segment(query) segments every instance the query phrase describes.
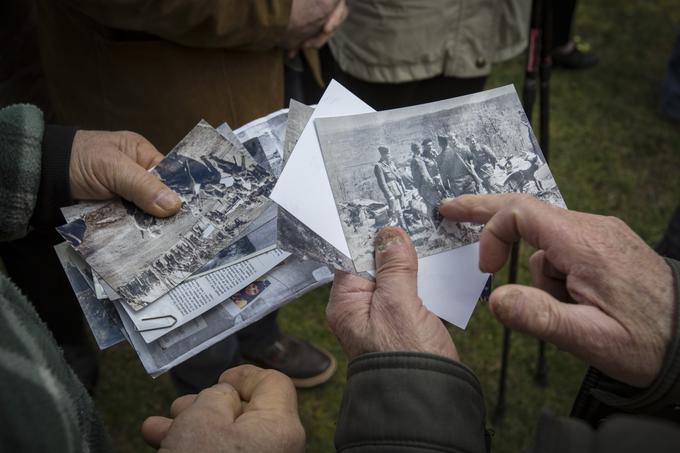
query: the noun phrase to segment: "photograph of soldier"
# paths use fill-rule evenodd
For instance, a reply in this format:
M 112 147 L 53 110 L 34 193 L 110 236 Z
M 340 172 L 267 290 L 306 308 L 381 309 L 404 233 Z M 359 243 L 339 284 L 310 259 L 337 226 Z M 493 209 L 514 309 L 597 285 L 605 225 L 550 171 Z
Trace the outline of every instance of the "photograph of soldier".
M 509 86 L 464 97 L 399 109 L 358 115 L 315 119 L 315 126 L 330 185 L 340 219 L 341 226 L 357 273 L 374 270 L 373 239 L 380 228 L 386 225 L 399 225 L 408 232 L 421 258 L 478 241 L 479 225 L 441 221 L 437 208 L 442 199 L 467 194 L 517 192 L 529 193 L 550 203 L 565 206 L 561 195 L 537 144 L 513 87 Z M 381 154 L 376 164 L 375 149 Z
M 411 143 L 411 148 L 413 156 L 410 163 L 410 167 L 413 184 L 426 206 L 428 216 L 434 217 L 436 209 L 440 202 L 446 195 L 436 157 L 433 153 L 432 139 L 426 139 L 422 142 L 423 148 L 422 154 L 420 148 L 416 143 Z
M 441 150 L 438 159 L 440 170 L 443 176 L 443 183 L 449 197 L 456 197 L 465 194 L 473 194 L 478 192 L 477 183 L 470 168 L 474 163 L 475 158 L 469 148 L 461 142 L 457 136 L 452 133 L 447 136 L 438 136 L 438 140 Z
M 406 189 L 399 171 L 394 163 L 391 159 L 390 150 L 384 146 L 379 146 L 380 160 L 374 165 L 374 172 L 378 185 L 387 201 L 388 205 L 389 225 L 393 226 L 397 225 L 408 231 L 408 226 L 404 218 L 404 197 L 406 194 Z

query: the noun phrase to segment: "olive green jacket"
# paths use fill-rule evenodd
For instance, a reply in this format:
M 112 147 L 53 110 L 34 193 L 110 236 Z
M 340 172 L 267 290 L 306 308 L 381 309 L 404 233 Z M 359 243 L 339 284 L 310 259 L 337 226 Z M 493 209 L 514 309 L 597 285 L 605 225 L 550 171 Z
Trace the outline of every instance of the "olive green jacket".
M 87 392 L 65 360 L 53 337 L 24 295 L 4 274 L 0 272 L 0 388 L 0 452 L 62 452 L 66 453 L 95 452 L 105 453 L 111 451 L 110 439 Z M 30 226 L 46 226 L 53 221 L 53 207 L 64 206 L 65 199 L 58 196 L 58 192 L 67 192 L 63 196 L 68 197 L 68 165 L 74 130 L 44 128 L 42 111 L 31 105 L 13 105 L 0 110 L 0 242 L 24 236 L 29 231 Z
M 489 74 L 492 64 L 514 57 L 526 47 L 528 32 L 531 0 L 348 0 L 349 14 L 347 19 L 330 41 L 330 47 L 334 57 L 343 71 L 355 77 L 369 82 L 388 83 L 398 83 L 425 79 L 441 75 L 464 78 L 484 76 Z

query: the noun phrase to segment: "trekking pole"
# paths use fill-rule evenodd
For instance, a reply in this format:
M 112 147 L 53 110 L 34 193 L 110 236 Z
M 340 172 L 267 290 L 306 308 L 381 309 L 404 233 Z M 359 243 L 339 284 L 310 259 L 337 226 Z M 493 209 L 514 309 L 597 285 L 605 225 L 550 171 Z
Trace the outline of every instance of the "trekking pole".
M 539 74 L 540 86 L 540 138 L 539 143 L 547 163 L 549 159 L 550 149 L 549 133 L 550 115 L 550 83 L 552 64 L 551 56 L 552 48 L 552 17 L 553 11 L 552 0 L 544 0 L 542 13 L 543 31 L 541 38 L 541 45 Z M 538 340 L 538 354 L 535 378 L 536 383 L 542 387 L 548 386 L 548 366 L 546 356 L 546 346 L 544 341 Z
M 531 21 L 525 70 L 525 74 L 522 97 L 523 108 L 530 124 L 536 97 L 536 87 L 539 74 L 539 64 L 541 41 L 541 35 L 543 0 L 534 0 L 532 4 Z M 506 394 L 507 372 L 511 340 L 511 329 L 504 327 L 500 374 L 499 379 L 498 394 L 494 414 L 494 420 L 497 424 L 502 420 L 506 409 Z M 513 284 L 517 282 L 520 242 L 513 243 L 510 259 L 508 275 L 508 284 Z

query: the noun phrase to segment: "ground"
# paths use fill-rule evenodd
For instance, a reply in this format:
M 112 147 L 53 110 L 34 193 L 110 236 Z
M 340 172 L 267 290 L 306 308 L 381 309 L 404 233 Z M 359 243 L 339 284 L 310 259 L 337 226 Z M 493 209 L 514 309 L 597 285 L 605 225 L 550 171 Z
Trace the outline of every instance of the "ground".
M 674 208 L 680 200 L 680 128 L 657 117 L 658 92 L 674 40 L 680 29 L 680 9 L 676 0 L 593 0 L 581 3 L 575 20 L 576 33 L 588 41 L 601 60 L 597 67 L 583 72 L 554 71 L 551 85 L 551 167 L 569 208 L 620 217 L 651 245 L 659 240 Z M 513 333 L 508 380 L 507 412 L 501 425 L 488 422 L 494 431 L 493 449 L 497 452 L 518 452 L 530 442 L 535 421 L 542 411 L 567 415 L 585 368 L 584 364 L 553 347 L 548 347 L 549 385 L 543 389 L 533 384 L 537 341 Z M 139 437 L 139 428 L 146 415 L 166 414 L 175 394 L 168 375 L 152 381 L 145 373 L 129 346 L 120 345 L 100 354 L 100 382 L 96 392 L 96 403 L 111 434 L 117 451 L 126 452 L 148 451 Z M 346 364 L 336 340 L 329 332 L 323 317 L 329 288 L 322 288 L 283 308 L 280 319 L 285 330 L 327 348 L 339 359 L 339 369 L 334 378 L 323 387 L 299 392 L 300 412 L 307 434 L 309 452 L 333 452 L 333 433 L 345 378 Z M 479 305 L 466 331 L 451 329 L 462 360 L 479 375 L 485 394 L 489 415 L 494 411 L 503 331 L 484 305 Z M 496 67 L 487 87 L 514 83 L 521 93 L 522 58 Z M 498 273 L 497 284 L 502 284 L 508 273 Z M 527 274 L 523 266 L 520 277 L 526 282 Z

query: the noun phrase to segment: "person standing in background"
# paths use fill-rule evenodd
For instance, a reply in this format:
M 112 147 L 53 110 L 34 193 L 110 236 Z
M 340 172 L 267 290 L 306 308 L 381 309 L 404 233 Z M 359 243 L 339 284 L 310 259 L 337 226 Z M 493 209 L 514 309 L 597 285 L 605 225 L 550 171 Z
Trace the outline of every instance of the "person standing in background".
M 531 6 L 531 0 L 495 0 L 487 2 L 463 0 L 348 0 L 349 16 L 322 51 L 322 62 L 326 79 L 334 78 L 375 109 L 384 110 L 440 100 L 481 91 L 494 64 L 511 58 L 521 53 L 526 48 Z

